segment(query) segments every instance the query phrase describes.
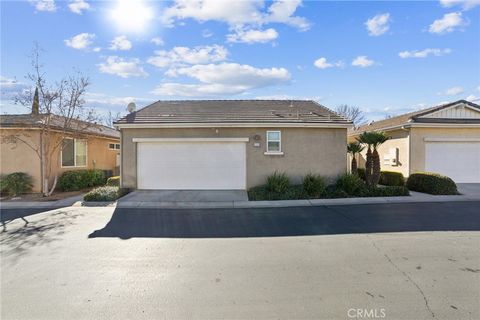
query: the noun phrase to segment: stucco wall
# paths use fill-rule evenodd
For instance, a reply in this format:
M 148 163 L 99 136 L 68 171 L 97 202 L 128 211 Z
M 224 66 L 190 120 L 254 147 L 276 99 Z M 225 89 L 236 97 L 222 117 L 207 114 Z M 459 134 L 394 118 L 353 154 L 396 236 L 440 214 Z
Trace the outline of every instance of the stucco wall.
M 411 128 L 411 156 L 410 173 L 421 171 L 425 171 L 425 138 L 480 138 L 480 128 Z
M 381 170 L 388 171 L 401 172 L 406 178 L 409 174 L 409 159 L 410 155 L 409 144 L 409 132 L 404 130 L 394 130 L 386 132 L 386 133 L 390 138 L 378 148 L 378 152 L 380 157 Z M 384 163 L 384 156 L 390 154 L 390 148 L 398 148 L 398 165 L 393 165 Z M 366 149 L 357 157 L 358 167 L 361 168 L 365 168 L 366 153 L 367 149 Z M 348 141 L 353 142 L 357 136 L 349 136 Z
M 34 184 L 32 192 L 41 192 L 41 177 L 40 158 L 34 151 L 25 144 L 20 141 L 15 144 L 11 144 L 1 143 L 1 162 L 0 173 L 5 174 L 16 172 L 25 172 L 32 176 Z M 93 137 L 87 139 L 87 166 L 83 167 L 71 167 L 61 168 L 60 148 L 57 148 L 52 157 L 50 162 L 51 172 L 51 181 L 56 174 L 61 175 L 64 171 L 80 169 L 96 169 L 114 170 L 116 163 L 116 156 L 120 150 L 108 150 L 108 143 L 119 143 L 119 140 Z M 21 132 L 21 138 L 26 139 L 35 147 L 40 146 L 40 138 L 39 131 L 31 130 L 15 131 L 8 129 L 2 129 L 2 136 L 14 134 L 12 132 Z M 52 136 L 51 145 L 54 145 L 53 139 L 60 139 L 59 134 L 55 137 Z
M 40 144 L 40 136 L 38 131 L 30 130 L 26 131 L 22 130 L 2 129 L 0 132 L 2 139 L 0 145 L 0 172 L 2 175 L 17 172 L 23 172 L 29 174 L 33 179 L 33 192 L 41 192 L 41 182 L 40 173 L 41 171 L 39 157 L 36 152 L 25 143 L 19 141 L 16 143 L 7 143 L 4 139 L 9 136 L 16 135 L 34 148 L 37 148 Z
M 265 178 L 276 170 L 285 173 L 292 178 L 293 183 L 298 183 L 304 175 L 310 172 L 322 175 L 332 179 L 346 170 L 346 129 L 318 128 L 227 128 L 169 129 L 133 129 L 122 129 L 122 166 L 121 170 L 123 187 L 136 188 L 136 143 L 131 142 L 133 138 L 173 137 L 177 138 L 188 137 L 205 137 L 212 138 L 228 137 L 251 138 L 246 147 L 247 177 L 247 188 L 265 183 Z M 265 143 L 267 130 L 280 130 L 282 134 L 282 150 L 285 154 L 281 156 L 264 155 L 266 148 Z M 254 141 L 254 135 L 258 135 L 262 138 L 258 141 Z M 260 142 L 260 147 L 254 147 L 254 142 Z

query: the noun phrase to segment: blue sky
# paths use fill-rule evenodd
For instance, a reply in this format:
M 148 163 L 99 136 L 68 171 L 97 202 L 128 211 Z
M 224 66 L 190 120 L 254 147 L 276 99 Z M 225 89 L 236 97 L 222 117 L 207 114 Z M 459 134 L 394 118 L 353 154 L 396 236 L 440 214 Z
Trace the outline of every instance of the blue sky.
M 252 99 L 257 98 L 314 99 L 331 108 L 341 104 L 355 105 L 364 110 L 369 118 L 374 120 L 448 101 L 467 98 L 476 102 L 480 96 L 480 0 L 402 1 L 253 1 L 185 0 L 170 2 L 77 0 L 73 1 L 1 1 L 1 113 L 25 113 L 26 109 L 11 102 L 12 95 L 30 85 L 24 78 L 30 67 L 29 54 L 35 41 L 44 49 L 43 60 L 49 80 L 56 80 L 76 69 L 90 76 L 92 84 L 86 97 L 87 103 L 102 114 L 109 110 L 124 112 L 127 102 L 134 100 L 139 107 L 159 99 Z

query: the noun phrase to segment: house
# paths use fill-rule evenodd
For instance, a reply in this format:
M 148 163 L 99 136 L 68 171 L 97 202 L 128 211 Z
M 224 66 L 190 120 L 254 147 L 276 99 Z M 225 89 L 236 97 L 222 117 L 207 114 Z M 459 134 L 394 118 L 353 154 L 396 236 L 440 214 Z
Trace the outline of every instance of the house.
M 120 149 L 120 135 L 117 130 L 100 125 L 49 114 L 39 114 L 34 112 L 30 114 L 20 114 L 0 115 L 0 171 L 1 175 L 16 172 L 24 172 L 33 177 L 33 192 L 41 192 L 43 177 L 50 177 L 50 185 L 55 177 L 68 170 L 85 169 L 94 169 L 114 170 L 118 165 Z M 43 169 L 41 159 L 42 151 L 46 159 Z
M 196 101 L 158 101 L 119 120 L 115 125 L 121 132 L 121 183 L 123 187 L 142 189 L 245 189 L 265 183 L 266 177 L 276 171 L 285 173 L 296 183 L 305 175 L 311 173 L 333 178 L 346 171 L 346 154 L 347 128 L 351 126 L 351 122 L 313 101 L 259 100 L 198 100 Z
M 451 177 L 456 183 L 480 183 L 480 105 L 463 100 L 454 102 L 449 103 L 371 123 L 349 131 L 349 141 L 354 141 L 362 132 L 371 131 L 385 131 L 390 138 L 387 142 L 380 146 L 378 150 L 381 162 L 382 170 L 401 172 L 405 177 L 413 173 L 423 171 L 434 172 Z

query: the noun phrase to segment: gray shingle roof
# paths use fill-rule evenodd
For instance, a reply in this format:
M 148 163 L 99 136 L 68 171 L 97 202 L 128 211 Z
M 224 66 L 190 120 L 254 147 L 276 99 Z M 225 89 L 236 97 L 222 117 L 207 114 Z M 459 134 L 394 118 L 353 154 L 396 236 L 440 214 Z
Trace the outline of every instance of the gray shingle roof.
M 464 100 L 459 100 L 457 101 L 440 105 L 397 116 L 383 120 L 370 123 L 371 124 L 364 125 L 350 131 L 349 134 L 355 135 L 364 132 L 369 131 L 384 130 L 388 128 L 399 126 L 408 123 L 456 123 L 480 123 L 479 119 L 448 119 L 426 118 L 420 118 L 421 116 L 438 111 L 442 109 L 450 107 L 457 104 L 463 103 L 480 110 L 480 105 Z
M 33 127 L 41 127 L 45 122 L 48 115 L 44 114 L 35 115 L 33 114 L 7 114 L 5 115 L 0 115 L 0 127 L 18 128 Z M 77 131 L 86 134 L 110 138 L 119 139 L 121 134 L 115 129 L 101 125 L 78 120 L 72 120 L 68 131 Z M 50 115 L 50 127 L 56 129 L 62 130 L 65 122 L 65 117 L 54 115 Z
M 185 123 L 310 123 L 351 124 L 351 122 L 323 106 L 313 101 L 299 100 L 183 100 L 181 101 L 158 101 L 126 116 L 116 122 L 116 124 L 162 124 Z

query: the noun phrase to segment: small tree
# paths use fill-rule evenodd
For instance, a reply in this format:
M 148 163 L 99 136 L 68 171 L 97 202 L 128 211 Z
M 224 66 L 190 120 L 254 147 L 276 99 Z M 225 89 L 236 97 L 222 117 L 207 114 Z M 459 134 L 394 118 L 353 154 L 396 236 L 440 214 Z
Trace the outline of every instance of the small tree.
M 357 141 L 363 144 L 367 145 L 366 164 L 365 173 L 365 177 L 367 185 L 371 186 L 375 186 L 379 183 L 381 169 L 380 164 L 380 160 L 377 149 L 383 143 L 388 140 L 388 136 L 383 132 L 363 132 L 357 139 Z
M 12 134 L 2 134 L 2 142 L 13 144 L 13 148 L 18 143 L 23 143 L 35 152 L 41 162 L 41 181 L 42 193 L 46 196 L 50 195 L 56 187 L 57 176 L 52 177 L 53 167 L 52 159 L 56 159 L 63 146 L 64 137 L 85 137 L 85 130 L 91 126 L 95 126 L 96 116 L 91 109 L 87 109 L 83 98 L 90 83 L 89 78 L 78 72 L 72 76 L 68 76 L 55 83 L 48 83 L 40 59 L 41 48 L 36 43 L 31 54 L 32 72 L 25 77 L 32 82 L 32 88 L 21 93 L 15 98 L 15 102 L 24 106 L 32 108 L 32 117 L 36 117 L 35 121 L 40 133 L 40 141 L 35 142 L 28 139 L 29 135 L 27 131 L 20 130 Z
M 345 105 L 340 105 L 335 108 L 335 110 L 337 113 L 350 120 L 357 126 L 362 124 L 366 124 L 367 120 L 364 113 L 360 108 L 355 106 L 351 106 L 344 104 Z
M 365 147 L 363 146 L 358 142 L 352 142 L 347 145 L 347 152 L 351 154 L 352 158 L 351 163 L 351 173 L 354 174 L 358 174 L 357 169 L 357 165 L 356 154 L 357 154 L 363 151 Z

